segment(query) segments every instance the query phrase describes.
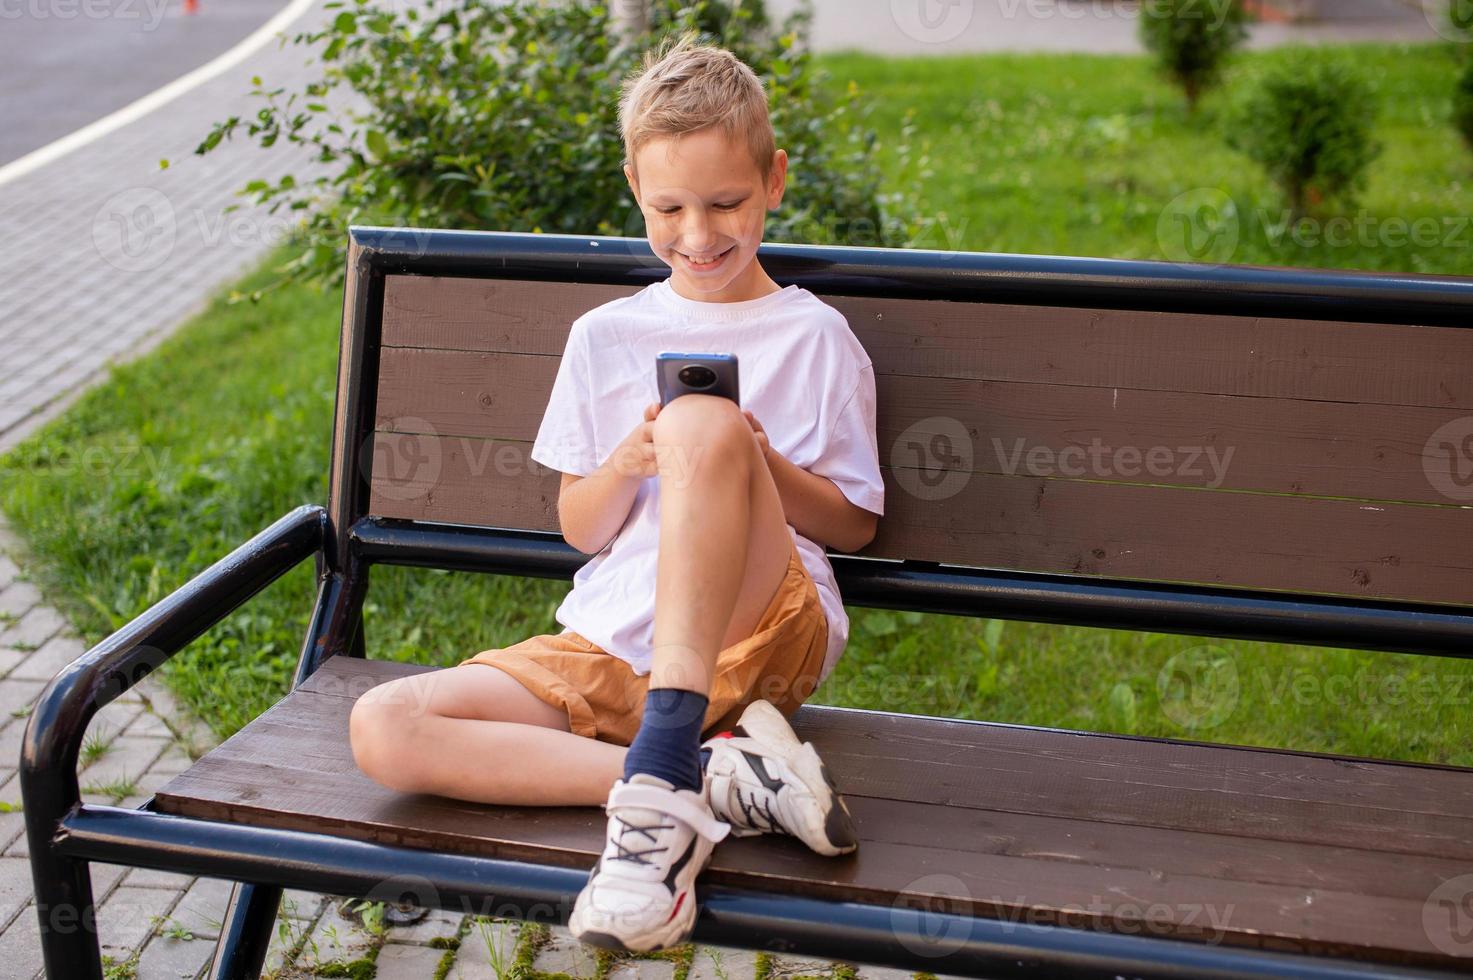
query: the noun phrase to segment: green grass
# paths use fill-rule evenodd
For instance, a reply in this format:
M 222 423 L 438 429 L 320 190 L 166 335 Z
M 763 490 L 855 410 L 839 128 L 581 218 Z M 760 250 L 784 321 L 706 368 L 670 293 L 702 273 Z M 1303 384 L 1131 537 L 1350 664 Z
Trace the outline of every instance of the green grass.
M 259 305 L 214 306 L 151 355 L 118 371 L 65 415 L 0 462 L 0 504 L 34 546 L 37 580 L 92 641 L 121 625 L 292 506 L 324 501 L 340 297 L 294 288 L 268 294 Z M 1456 661 L 854 609 L 850 651 L 814 701 L 1038 725 L 1311 749 L 1377 757 L 1473 764 L 1473 664 Z M 897 60 L 845 55 L 825 59 L 840 86 L 852 79 L 879 101 L 871 122 L 885 132 L 912 106 L 934 175 L 920 186 L 933 237 L 921 247 L 1161 258 L 1158 217 L 1177 195 L 1196 188 L 1222 188 L 1245 215 L 1278 208 L 1274 191 L 1215 131 L 1223 97 L 1214 93 L 1194 119 L 1142 58 L 1022 56 Z M 1444 120 L 1457 66 L 1443 49 L 1367 46 L 1339 51 L 1374 77 L 1386 106 L 1378 134 L 1388 147 L 1360 204 L 1376 221 L 1473 214 L 1473 160 Z M 473 652 L 557 628 L 552 617 L 566 583 L 376 567 L 366 613 L 371 656 L 446 665 Z M 309 566 L 285 577 L 165 666 L 164 679 L 223 737 L 286 693 L 313 596 Z M 1249 222 L 1236 262 L 1469 274 L 1468 246 L 1305 248 L 1255 235 Z M 894 183 L 923 180 L 918 172 L 897 173 L 890 147 L 881 150 Z M 1289 56 L 1278 52 L 1246 58 L 1240 73 L 1267 58 Z M 262 270 L 240 288 L 254 288 L 272 277 Z

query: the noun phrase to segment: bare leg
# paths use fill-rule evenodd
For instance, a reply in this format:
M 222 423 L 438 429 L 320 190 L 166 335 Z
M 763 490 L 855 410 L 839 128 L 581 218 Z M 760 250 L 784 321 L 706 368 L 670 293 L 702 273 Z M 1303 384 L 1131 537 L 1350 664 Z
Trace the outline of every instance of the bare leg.
M 654 629 L 654 655 L 649 688 L 672 687 L 708 695 L 718 651 L 750 635 L 785 575 L 792 547 L 781 501 L 752 430 L 734 402 L 713 396 L 687 395 L 664 407 L 655 422 L 653 437 L 660 462 L 660 530 Z
M 397 791 L 437 794 L 463 800 L 510 805 L 602 805 L 622 771 L 626 748 L 570 733 L 566 715 L 538 699 L 511 676 L 489 664 L 466 664 L 380 684 L 358 699 L 350 716 L 350 738 L 357 765 L 374 780 Z

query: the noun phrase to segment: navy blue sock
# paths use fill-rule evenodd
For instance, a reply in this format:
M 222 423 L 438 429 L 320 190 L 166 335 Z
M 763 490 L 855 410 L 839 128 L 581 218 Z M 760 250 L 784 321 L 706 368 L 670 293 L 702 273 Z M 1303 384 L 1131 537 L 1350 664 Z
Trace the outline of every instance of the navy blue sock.
M 626 755 L 624 777 L 626 781 L 635 773 L 646 773 L 665 779 L 677 789 L 698 790 L 702 784 L 700 734 L 708 702 L 707 696 L 676 688 L 660 688 L 647 691 L 641 725 Z

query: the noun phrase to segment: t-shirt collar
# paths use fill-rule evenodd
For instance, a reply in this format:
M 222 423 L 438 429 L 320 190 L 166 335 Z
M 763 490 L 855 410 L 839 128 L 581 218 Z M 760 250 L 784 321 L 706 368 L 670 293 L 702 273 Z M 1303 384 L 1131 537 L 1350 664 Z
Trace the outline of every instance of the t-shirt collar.
M 676 292 L 668 278 L 653 285 L 653 292 L 664 305 L 690 318 L 712 321 L 729 321 L 746 319 L 764 314 L 792 300 L 803 290 L 794 283 L 774 292 L 751 300 L 733 302 L 710 302 L 689 299 Z

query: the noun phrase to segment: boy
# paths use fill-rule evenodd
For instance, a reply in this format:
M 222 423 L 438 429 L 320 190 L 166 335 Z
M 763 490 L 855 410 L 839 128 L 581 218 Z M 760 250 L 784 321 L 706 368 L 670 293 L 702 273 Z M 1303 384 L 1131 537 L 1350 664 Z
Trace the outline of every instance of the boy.
M 392 788 L 510 805 L 606 804 L 606 845 L 575 905 L 569 927 L 584 942 L 642 952 L 686 941 L 696 920 L 693 881 L 725 834 L 786 833 L 827 855 L 849 853 L 858 845 L 848 812 L 811 744 L 800 744 L 785 719 L 830 671 L 845 643 L 848 625 L 823 548 L 854 551 L 871 541 L 884 500 L 876 449 L 873 368 L 841 315 L 795 284 L 780 289 L 755 259 L 767 215 L 782 199 L 788 158 L 774 144 L 765 91 L 754 73 L 726 50 L 694 44 L 688 35 L 627 80 L 619 108 L 629 185 L 644 215 L 650 246 L 673 274 L 636 294 L 592 310 L 574 322 L 531 458 L 562 473 L 558 511 L 565 540 L 592 557 L 556 614 L 565 631 L 478 654 L 450 669 L 383 684 L 359 698 L 350 718 L 354 759 L 371 777 Z M 655 353 L 667 349 L 738 354 L 744 410 L 725 398 L 694 394 L 655 404 Z

